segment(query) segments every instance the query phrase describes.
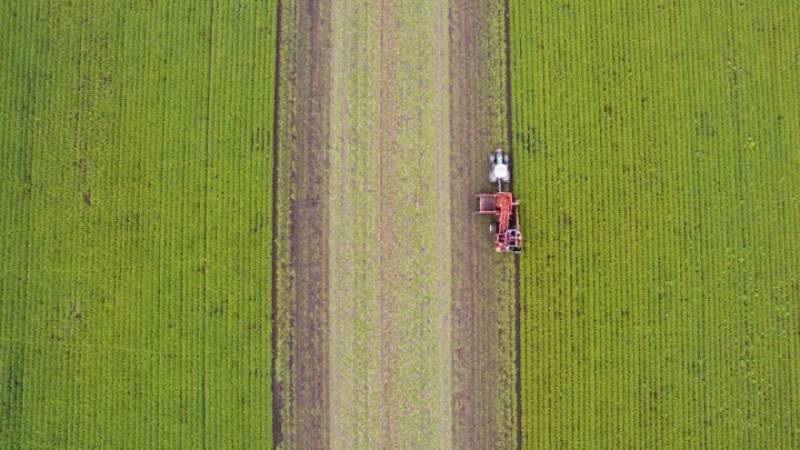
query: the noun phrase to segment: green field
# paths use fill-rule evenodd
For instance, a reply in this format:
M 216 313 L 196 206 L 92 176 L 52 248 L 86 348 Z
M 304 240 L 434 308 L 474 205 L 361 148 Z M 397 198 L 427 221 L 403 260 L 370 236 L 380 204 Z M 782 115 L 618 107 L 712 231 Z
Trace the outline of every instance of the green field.
M 510 14 L 513 141 L 517 193 L 522 197 L 527 249 L 521 258 L 521 332 L 522 440 L 524 448 L 797 448 L 800 444 L 800 240 L 800 10 L 795 2 L 771 1 L 741 2 L 698 1 L 694 2 L 632 1 L 573 2 L 512 0 Z
M 800 448 L 800 24 L 800 7 L 789 0 L 728 1 L 608 0 L 593 1 L 510 0 L 506 3 L 481 0 L 132 0 L 4 0 L 0 10 L 0 448 L 515 448 L 642 448 L 755 449 Z M 474 194 L 493 188 L 486 181 L 486 155 L 510 139 L 526 249 L 519 258 L 493 253 L 487 217 L 474 215 Z
M 4 448 L 223 448 L 271 445 L 271 277 L 272 143 L 277 2 L 152 2 L 12 0 L 0 4 L 0 157 L 0 444 Z

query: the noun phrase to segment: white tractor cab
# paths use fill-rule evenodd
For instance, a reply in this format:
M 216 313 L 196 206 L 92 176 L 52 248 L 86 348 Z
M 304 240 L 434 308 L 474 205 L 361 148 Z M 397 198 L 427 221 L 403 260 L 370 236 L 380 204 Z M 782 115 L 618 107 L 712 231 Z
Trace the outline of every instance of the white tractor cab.
M 494 153 L 490 155 L 490 183 L 498 183 L 498 192 L 502 192 L 502 182 L 510 183 L 511 177 L 509 167 L 509 155 L 504 153 L 499 147 Z

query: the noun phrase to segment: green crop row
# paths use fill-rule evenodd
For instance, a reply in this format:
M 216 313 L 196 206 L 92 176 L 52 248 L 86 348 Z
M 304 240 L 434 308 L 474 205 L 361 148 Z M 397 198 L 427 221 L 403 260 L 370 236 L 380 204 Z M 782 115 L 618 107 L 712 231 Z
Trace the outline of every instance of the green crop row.
M 788 2 L 676 2 L 628 1 L 575 2 L 510 0 L 510 45 L 515 188 L 523 202 L 526 249 L 520 259 L 522 448 L 794 448 L 800 445 L 800 356 L 797 320 L 800 310 L 800 144 L 800 84 L 797 77 L 800 48 L 800 10 Z
M 0 172 L 0 385 L 0 447 L 165 448 L 270 446 L 272 441 L 271 343 L 272 146 L 277 2 L 118 2 L 111 0 L 56 2 L 12 0 L 0 4 Z

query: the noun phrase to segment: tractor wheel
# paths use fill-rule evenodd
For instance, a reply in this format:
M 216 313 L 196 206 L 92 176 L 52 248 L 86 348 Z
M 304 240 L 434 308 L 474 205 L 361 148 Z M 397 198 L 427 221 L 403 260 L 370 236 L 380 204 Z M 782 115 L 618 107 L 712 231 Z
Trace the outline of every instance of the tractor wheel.
M 497 228 L 495 223 L 490 223 L 489 226 L 489 230 L 490 234 L 496 234 L 496 230 Z

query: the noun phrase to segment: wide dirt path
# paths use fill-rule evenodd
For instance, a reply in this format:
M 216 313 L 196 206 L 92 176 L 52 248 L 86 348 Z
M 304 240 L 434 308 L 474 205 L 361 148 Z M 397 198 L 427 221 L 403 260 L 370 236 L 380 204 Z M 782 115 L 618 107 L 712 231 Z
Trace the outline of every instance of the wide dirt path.
M 489 225 L 472 213 L 474 192 L 486 188 L 486 152 L 506 143 L 504 11 L 495 4 L 473 0 L 399 1 L 336 1 L 328 2 L 300 1 L 284 5 L 282 17 L 279 117 L 280 136 L 276 209 L 276 393 L 280 443 L 285 448 L 509 448 L 514 445 L 514 336 L 513 259 L 495 256 L 484 229 Z
M 332 13 L 333 31 L 331 54 L 331 154 L 329 202 L 331 235 L 330 244 L 330 351 L 331 377 L 329 381 L 330 394 L 331 440 L 333 448 L 377 448 L 380 444 L 381 418 L 381 304 L 380 300 L 381 246 L 382 237 L 380 209 L 381 191 L 380 48 L 381 44 L 380 11 L 377 6 L 355 2 L 338 2 Z

